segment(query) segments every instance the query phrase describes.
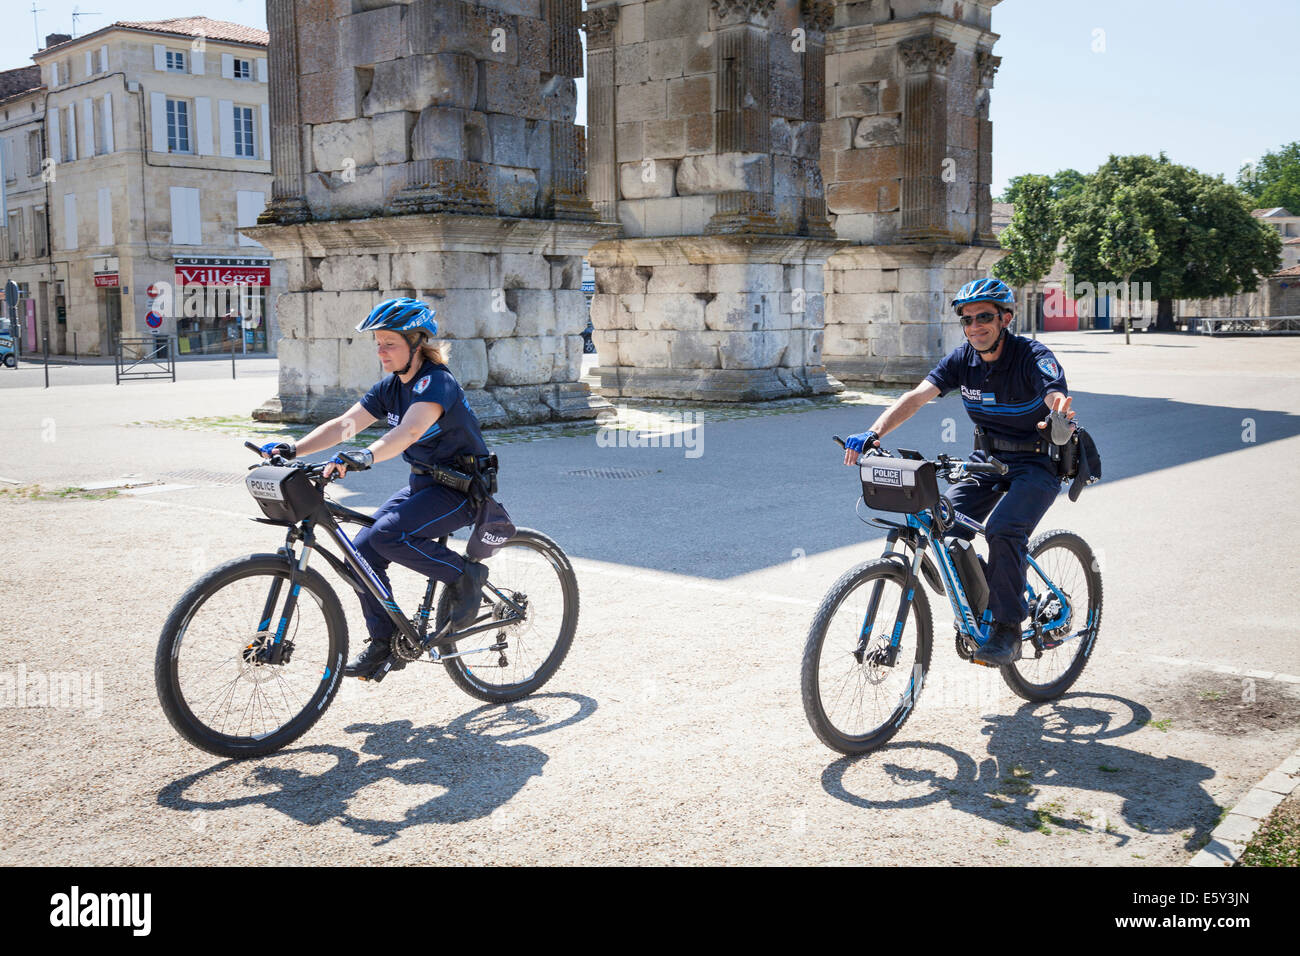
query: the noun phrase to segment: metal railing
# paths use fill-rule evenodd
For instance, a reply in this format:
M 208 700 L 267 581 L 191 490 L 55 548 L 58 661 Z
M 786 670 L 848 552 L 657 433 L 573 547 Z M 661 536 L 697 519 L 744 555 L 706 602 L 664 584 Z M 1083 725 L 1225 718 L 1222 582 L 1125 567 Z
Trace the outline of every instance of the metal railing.
M 175 357 L 176 351 L 176 341 L 174 336 L 150 336 L 142 337 L 119 338 L 115 355 L 115 383 L 119 384 L 125 380 L 170 378 L 172 382 L 176 381 Z
M 1240 335 L 1293 334 L 1300 333 L 1300 316 L 1268 316 L 1264 317 L 1190 317 L 1186 319 L 1188 331 L 1211 335 Z

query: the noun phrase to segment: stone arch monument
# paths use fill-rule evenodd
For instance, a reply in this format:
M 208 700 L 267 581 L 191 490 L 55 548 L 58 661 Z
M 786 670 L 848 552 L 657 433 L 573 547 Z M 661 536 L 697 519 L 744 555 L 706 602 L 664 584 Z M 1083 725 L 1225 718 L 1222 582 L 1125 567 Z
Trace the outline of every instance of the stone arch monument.
M 592 417 L 612 399 L 751 400 L 830 392 L 849 382 L 914 381 L 956 340 L 942 300 L 961 282 L 984 272 L 1000 254 L 991 233 L 989 92 L 997 66 L 989 0 L 595 0 L 580 0 L 269 0 L 273 198 L 250 235 L 288 263 L 289 289 L 277 302 L 282 338 L 279 392 L 257 413 L 263 418 L 319 419 L 345 409 L 376 375 L 372 344 L 350 330 L 380 297 L 411 294 L 433 301 L 452 348 L 452 366 L 485 424 Z M 580 272 L 584 255 L 597 275 L 591 313 L 600 358 L 598 395 L 580 381 L 581 332 L 587 319 Z M 575 78 L 584 74 L 578 29 L 587 33 L 588 126 L 575 125 Z

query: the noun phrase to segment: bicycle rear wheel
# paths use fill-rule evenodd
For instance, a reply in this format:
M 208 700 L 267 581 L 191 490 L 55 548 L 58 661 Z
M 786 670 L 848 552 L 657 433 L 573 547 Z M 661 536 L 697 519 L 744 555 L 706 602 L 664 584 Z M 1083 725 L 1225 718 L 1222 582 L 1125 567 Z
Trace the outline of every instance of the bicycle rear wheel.
M 219 756 L 240 758 L 266 755 L 290 743 L 309 730 L 336 694 L 347 653 L 347 623 L 336 593 L 319 573 L 311 569 L 298 573 L 299 592 L 295 609 L 282 634 L 283 645 L 290 649 L 288 662 L 272 663 L 275 633 L 289 593 L 290 563 L 281 555 L 263 554 L 232 560 L 205 574 L 184 593 L 164 624 L 155 660 L 155 677 L 160 703 L 171 725 L 194 746 Z
M 837 581 L 821 602 L 809 632 L 802 661 L 801 690 L 806 717 L 818 738 L 830 748 L 844 754 L 860 754 L 875 749 L 893 737 L 909 717 L 922 688 L 931 659 L 931 613 L 926 596 L 920 588 L 913 588 L 895 660 L 890 664 L 887 656 L 899 606 L 908 590 L 906 571 L 894 562 L 880 559 L 854 566 Z
M 1032 594 L 1051 596 L 1037 616 L 1044 625 L 1060 620 L 1060 625 L 1043 634 L 1045 647 L 1041 657 L 1035 657 L 1032 642 L 1023 642 L 1021 659 L 1001 668 L 1003 679 L 1014 693 L 1030 702 L 1052 700 L 1066 692 L 1078 678 L 1092 653 L 1101 621 L 1102 601 L 1102 584 L 1095 558 L 1088 544 L 1076 534 L 1059 529 L 1038 535 L 1030 545 L 1029 552 L 1048 579 L 1066 596 L 1070 610 L 1061 621 L 1064 610 L 1044 579 L 1032 566 L 1028 566 L 1027 583 Z
M 463 691 L 482 701 L 501 703 L 517 700 L 539 689 L 556 672 L 569 651 L 576 629 L 579 606 L 578 585 L 570 562 L 556 543 L 540 532 L 522 528 L 485 562 L 490 570 L 485 592 L 489 619 L 502 620 L 513 612 L 491 592 L 492 586 L 526 609 L 523 621 L 503 623 L 498 630 L 487 630 L 438 647 L 439 653 L 445 654 L 504 643 L 506 647 L 446 660 L 447 674 Z M 452 598 L 450 588 L 443 588 L 434 620 L 439 631 L 450 617 Z

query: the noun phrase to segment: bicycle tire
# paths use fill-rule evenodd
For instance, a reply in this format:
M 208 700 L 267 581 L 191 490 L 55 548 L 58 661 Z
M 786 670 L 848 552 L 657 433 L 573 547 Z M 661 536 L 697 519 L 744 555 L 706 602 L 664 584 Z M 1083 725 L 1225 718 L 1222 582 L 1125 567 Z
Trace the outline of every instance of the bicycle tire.
M 1025 700 L 1039 702 L 1052 700 L 1062 695 L 1075 683 L 1091 656 L 1101 622 L 1103 594 L 1101 577 L 1091 547 L 1077 534 L 1059 529 L 1042 533 L 1030 543 L 1029 554 L 1037 560 L 1045 572 L 1072 600 L 1071 628 L 1089 632 L 1043 652 L 1042 658 L 1034 657 L 1032 643 L 1024 642 L 1021 659 L 1000 668 L 1004 681 L 1013 692 Z M 1087 588 L 1087 595 L 1082 619 L 1077 601 L 1080 583 Z M 1037 680 L 1053 667 L 1061 668 L 1059 675 L 1047 680 Z M 1053 550 L 1062 552 L 1058 561 L 1045 554 Z M 1032 584 L 1037 574 L 1030 568 L 1027 572 Z M 1067 568 L 1073 576 L 1067 580 L 1062 580 Z M 1065 559 L 1066 553 L 1075 560 Z M 1065 652 L 1064 660 L 1057 659 Z
M 251 639 L 266 633 L 257 619 L 264 607 L 248 607 L 259 600 L 264 605 L 272 579 L 280 578 L 287 584 L 292 569 L 287 559 L 277 554 L 256 554 L 228 561 L 202 576 L 182 595 L 164 623 L 155 660 L 155 683 L 164 714 L 179 734 L 196 747 L 218 756 L 240 758 L 263 756 L 290 744 L 311 728 L 337 694 L 347 653 L 347 623 L 337 595 L 320 573 L 310 568 L 298 572 L 298 604 L 284 634 L 295 645 L 288 664 L 251 664 L 243 658 Z M 227 716 L 217 725 L 208 705 L 217 699 L 209 695 L 214 685 L 232 701 L 248 700 L 231 733 L 226 732 Z M 276 701 L 259 687 L 270 681 L 285 703 L 285 721 L 268 730 L 265 714 L 279 709 Z M 204 672 L 203 653 L 213 647 L 218 658 L 234 652 Z M 232 625 L 241 615 L 249 619 L 247 626 Z M 255 718 L 262 714 L 261 732 L 254 732 Z M 245 717 L 249 717 L 248 732 L 239 732 Z
M 903 691 L 883 722 L 847 733 L 828 712 L 821 679 L 827 646 L 836 613 L 858 589 L 877 581 L 895 584 L 901 591 L 907 588 L 907 572 L 894 561 L 878 559 L 857 565 L 840 577 L 821 601 L 810 628 L 802 658 L 801 693 L 806 716 L 816 736 L 830 749 L 848 755 L 862 754 L 882 746 L 896 734 L 910 716 L 922 690 L 931 663 L 932 621 L 928 600 L 921 586 L 913 587 L 907 619 L 914 624 L 915 656 L 906 685 L 901 683 L 901 671 L 876 669 L 881 678 L 875 679 L 869 663 L 828 660 L 825 666 L 844 675 L 832 706 L 839 716 L 844 686 L 853 681 L 880 686 L 886 679 L 902 685 Z M 889 639 L 899 598 L 882 591 L 874 626 L 877 633 L 873 643 Z M 847 628 L 836 628 L 837 646 L 831 653 L 837 660 L 850 650 L 857 639 Z M 887 707 L 893 694 L 887 691 L 884 696 Z M 857 627 L 860 634 L 862 618 L 859 614 Z M 886 634 L 878 633 L 883 620 Z
M 510 579 L 511 558 L 529 551 L 538 556 L 555 574 L 553 596 L 558 592 L 564 604 L 558 615 L 549 608 L 539 613 L 535 603 L 538 592 L 535 585 L 529 604 L 529 616 L 524 622 L 509 625 L 502 630 L 509 647 L 505 653 L 517 663 L 507 665 L 513 677 L 522 679 L 497 682 L 490 681 L 492 666 L 477 666 L 475 659 L 490 658 L 490 654 L 472 655 L 468 664 L 465 657 L 450 658 L 445 663 L 448 674 L 458 687 L 474 698 L 491 703 L 506 703 L 521 699 L 536 691 L 551 678 L 567 656 L 576 631 L 579 607 L 579 593 L 576 577 L 567 556 L 552 539 L 532 529 L 520 529 L 485 562 L 489 568 L 489 582 L 503 591 L 522 591 L 517 585 L 527 583 L 517 571 L 514 583 Z M 537 633 L 541 615 L 555 630 L 554 642 L 537 664 L 533 664 L 542 648 L 525 635 Z M 450 588 L 443 588 L 436 612 L 435 627 L 440 630 L 450 617 L 452 598 Z M 455 652 L 457 641 L 438 646 L 439 653 Z M 540 586 L 550 588 L 552 582 L 538 578 Z M 468 639 L 483 638 L 492 632 L 485 631 Z M 542 562 L 532 562 L 539 571 Z

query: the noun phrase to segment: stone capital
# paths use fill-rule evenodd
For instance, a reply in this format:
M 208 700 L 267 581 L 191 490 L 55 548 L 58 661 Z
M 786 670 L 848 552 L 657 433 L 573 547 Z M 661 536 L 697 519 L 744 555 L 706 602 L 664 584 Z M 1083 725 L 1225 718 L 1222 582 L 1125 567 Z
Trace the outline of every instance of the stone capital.
M 898 44 L 898 50 L 906 71 L 911 74 L 926 73 L 937 73 L 941 74 L 945 72 L 956 50 L 956 45 L 953 41 L 932 35 L 905 39 Z
M 619 15 L 619 7 L 615 2 L 606 6 L 586 9 L 583 14 L 582 24 L 587 33 L 587 46 L 589 50 L 608 48 L 613 47 L 613 31 Z
M 1002 58 L 994 55 L 989 51 L 980 50 L 976 54 L 976 64 L 979 86 L 986 88 L 991 88 Z
M 749 22 L 767 17 L 771 13 L 776 0 L 711 0 L 711 9 L 713 13 L 720 21 L 732 18 L 739 22 Z
M 811 31 L 826 32 L 830 27 L 833 21 L 835 4 L 832 0 L 801 0 L 801 13 L 804 25 Z

